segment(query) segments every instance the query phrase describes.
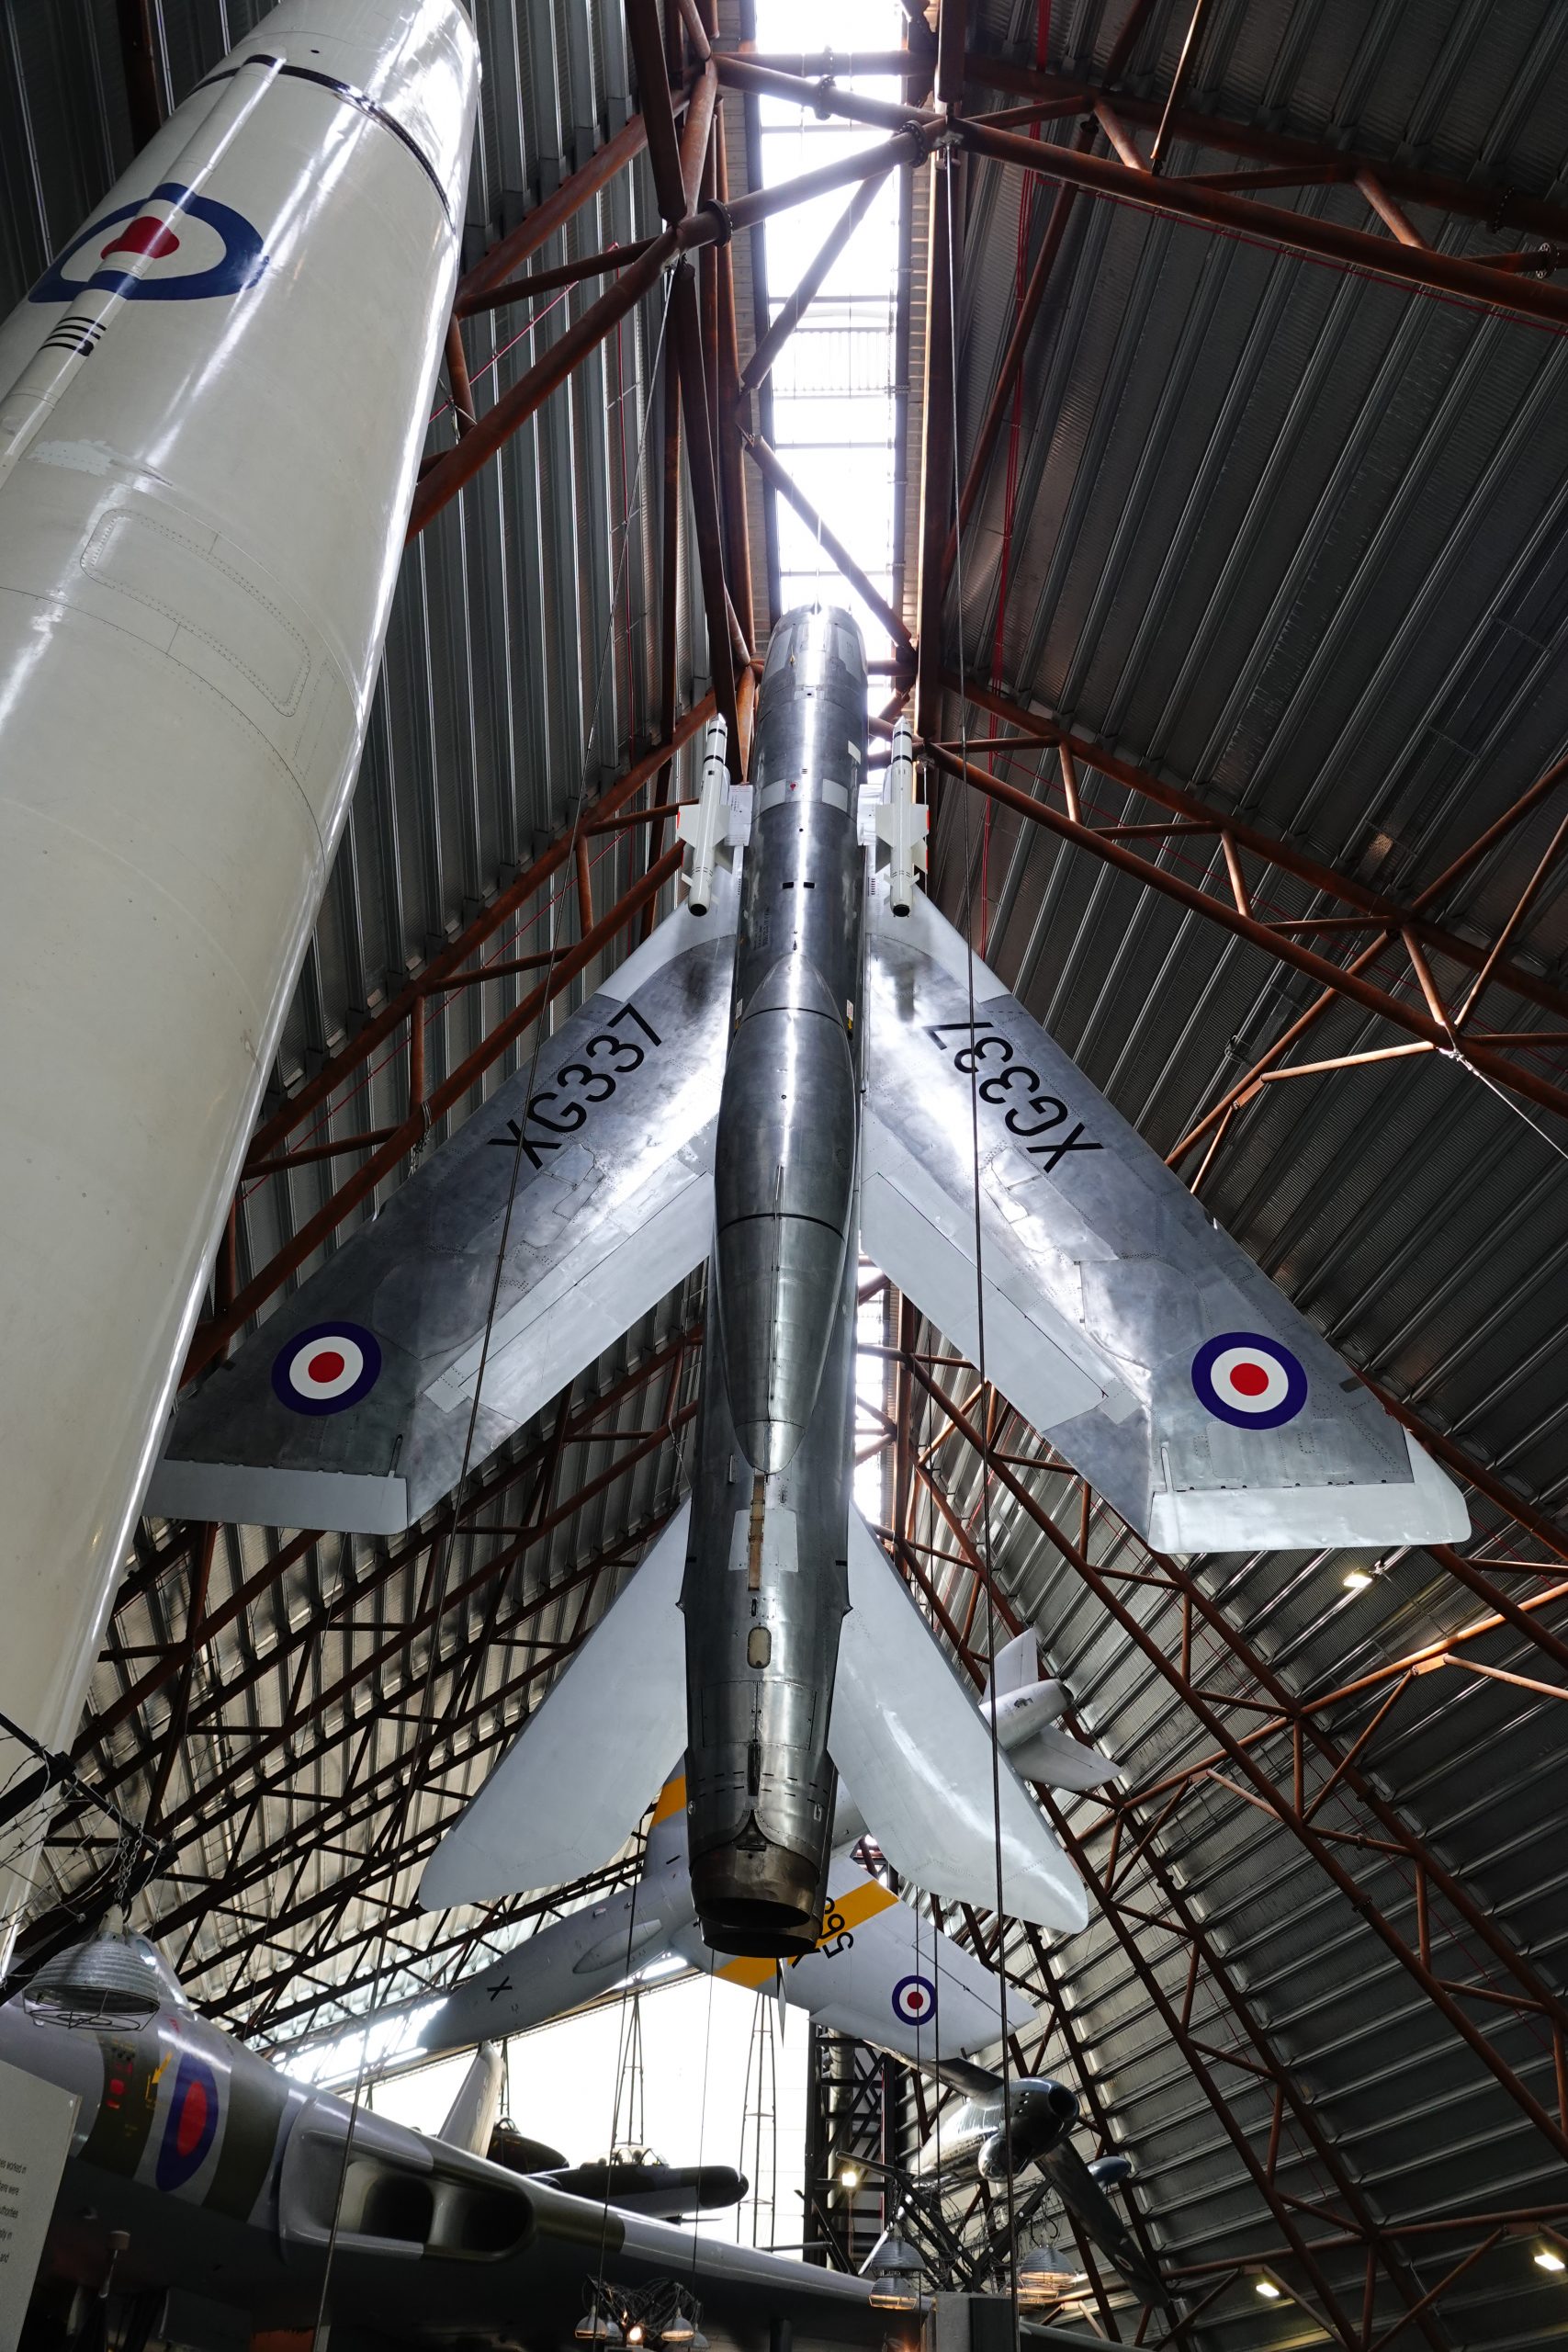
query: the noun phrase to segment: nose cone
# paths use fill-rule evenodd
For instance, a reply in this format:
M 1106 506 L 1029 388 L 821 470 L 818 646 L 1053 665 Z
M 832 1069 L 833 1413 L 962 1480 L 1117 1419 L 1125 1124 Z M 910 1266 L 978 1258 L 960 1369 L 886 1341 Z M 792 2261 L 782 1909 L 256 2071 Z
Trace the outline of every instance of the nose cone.
M 752 1469 L 766 1474 L 784 1468 L 800 1442 L 818 1395 L 833 1327 L 852 1210 L 855 1140 L 854 1074 L 841 1007 L 834 1003 L 818 971 L 800 958 L 776 964 L 749 1006 L 730 1047 L 721 1105 L 716 1166 L 717 1291 L 728 1397 L 738 1441 Z

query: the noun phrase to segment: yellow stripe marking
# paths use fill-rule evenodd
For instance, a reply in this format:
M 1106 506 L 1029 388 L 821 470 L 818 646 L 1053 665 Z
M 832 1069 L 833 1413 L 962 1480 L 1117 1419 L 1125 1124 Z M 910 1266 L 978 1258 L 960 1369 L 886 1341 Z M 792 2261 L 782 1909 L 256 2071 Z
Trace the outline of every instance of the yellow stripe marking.
M 886 1885 L 865 1879 L 840 1896 L 831 1898 L 817 1943 L 818 1951 L 835 1940 L 842 1932 L 865 1925 L 872 1918 L 897 1903 L 897 1898 Z M 714 1973 L 722 1978 L 756 1990 L 772 1982 L 778 1962 L 772 1959 L 742 1955 L 727 1962 Z
M 675 1774 L 664 1784 L 657 1802 L 651 1827 L 657 1827 L 677 1812 L 683 1812 L 686 1804 L 686 1781 L 684 1774 Z

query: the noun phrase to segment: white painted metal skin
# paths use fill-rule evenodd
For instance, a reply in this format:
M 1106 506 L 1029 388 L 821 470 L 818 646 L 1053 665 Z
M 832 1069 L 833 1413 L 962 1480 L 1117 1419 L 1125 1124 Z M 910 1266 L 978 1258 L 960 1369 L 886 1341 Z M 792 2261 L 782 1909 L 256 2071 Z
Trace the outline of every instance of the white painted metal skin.
M 180 108 L 0 333 L 0 982 L 6 1011 L 7 1116 L 0 1138 L 0 1708 L 53 1747 L 73 1729 L 140 1498 L 341 827 L 363 740 L 454 283 L 477 91 L 476 44 L 455 0 L 288 0 Z M 0 1923 L 26 1891 L 16 1871 L 0 1878 Z M 0 1786 L 20 1760 L 0 1737 Z

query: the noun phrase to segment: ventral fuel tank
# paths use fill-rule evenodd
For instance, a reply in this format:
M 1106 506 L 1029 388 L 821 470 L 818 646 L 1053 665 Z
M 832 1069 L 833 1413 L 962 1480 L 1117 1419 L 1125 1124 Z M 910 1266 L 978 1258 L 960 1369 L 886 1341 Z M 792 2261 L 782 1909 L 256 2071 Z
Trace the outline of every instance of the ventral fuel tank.
M 728 1952 L 780 1953 L 814 1945 L 822 1916 L 834 1791 L 828 1722 L 846 1589 L 852 1395 L 864 856 L 857 838 L 856 804 L 866 739 L 866 679 L 859 635 L 847 616 L 815 607 L 788 615 L 774 630 L 758 703 L 753 760 L 753 816 L 742 884 L 728 1050 L 715 1147 L 716 1236 L 711 1263 L 717 1343 L 707 1350 L 684 1589 L 689 1722 L 687 1798 L 693 1889 L 708 1943 Z
M 477 90 L 476 42 L 456 0 L 287 0 L 184 103 L 0 330 L 0 943 L 7 1113 L 0 1135 L 0 1709 L 51 1749 L 69 1745 L 129 1535 L 326 876 L 356 769 L 456 277 Z M 23 1889 L 0 1876 L 0 1923 Z M 0 1785 L 19 1759 L 0 1734 Z

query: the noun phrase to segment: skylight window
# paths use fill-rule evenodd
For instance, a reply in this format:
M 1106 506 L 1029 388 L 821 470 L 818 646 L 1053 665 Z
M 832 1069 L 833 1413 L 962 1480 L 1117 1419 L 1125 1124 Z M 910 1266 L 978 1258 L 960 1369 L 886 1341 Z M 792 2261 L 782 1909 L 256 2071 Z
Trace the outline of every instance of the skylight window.
M 899 174 L 886 178 L 816 299 L 782 350 L 773 374 L 774 446 L 787 471 L 881 594 L 893 601 L 896 515 L 897 322 L 899 249 Z M 757 50 L 766 55 L 885 51 L 901 46 L 905 18 L 895 0 L 867 0 L 848 9 L 834 0 L 756 0 Z M 760 106 L 762 181 L 769 187 L 883 142 L 886 132 L 765 96 Z M 804 520 L 780 497 L 777 511 L 783 609 L 818 598 L 846 605 L 861 625 L 869 658 L 886 660 L 894 650 L 886 627 L 840 573 Z M 858 191 L 853 184 L 771 220 L 766 226 L 768 283 L 773 316 L 777 314 Z M 897 101 L 904 94 L 897 79 L 840 74 L 834 78 L 849 88 Z

